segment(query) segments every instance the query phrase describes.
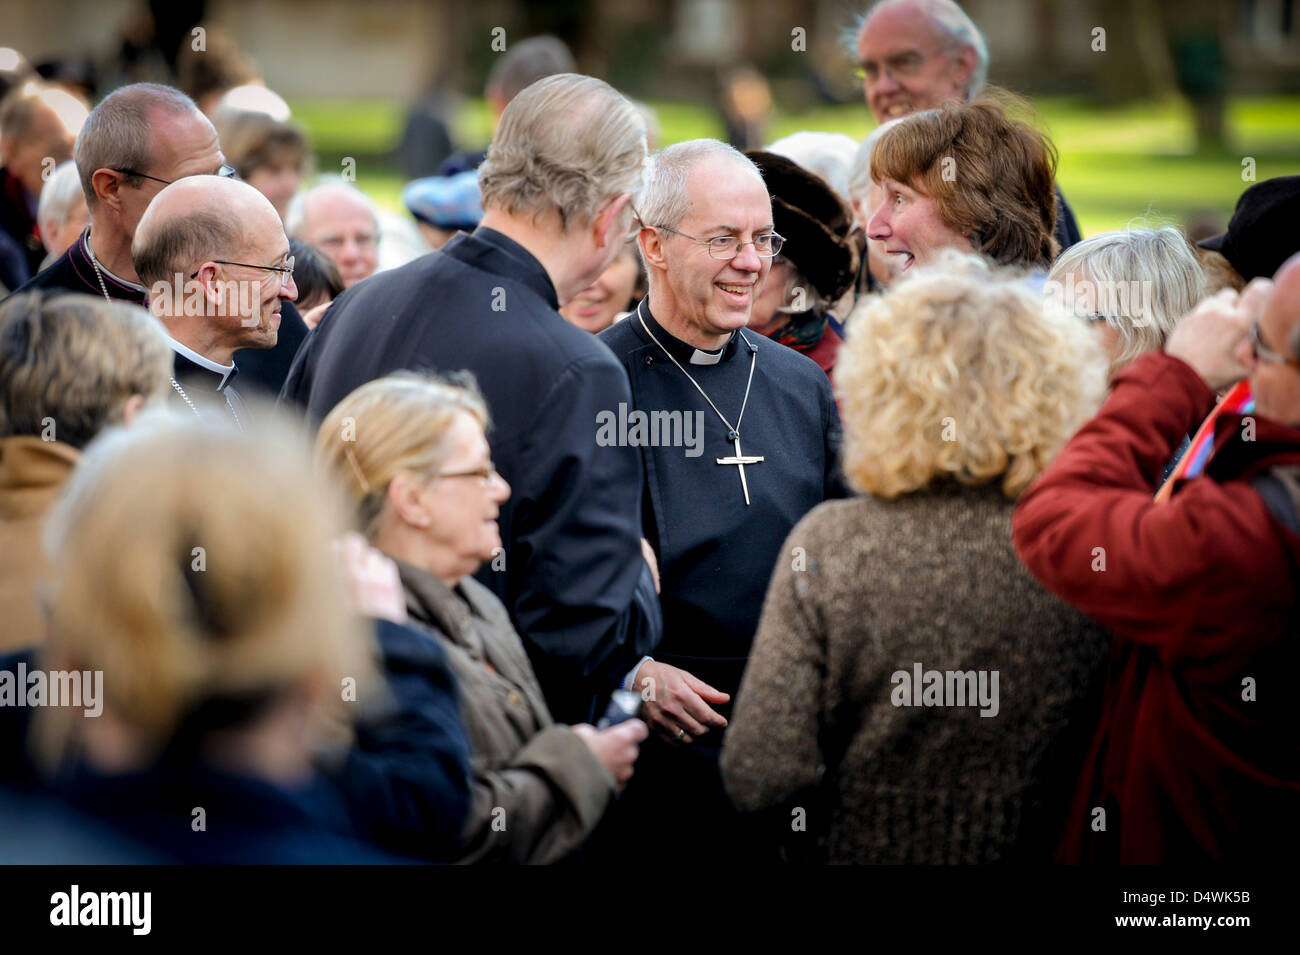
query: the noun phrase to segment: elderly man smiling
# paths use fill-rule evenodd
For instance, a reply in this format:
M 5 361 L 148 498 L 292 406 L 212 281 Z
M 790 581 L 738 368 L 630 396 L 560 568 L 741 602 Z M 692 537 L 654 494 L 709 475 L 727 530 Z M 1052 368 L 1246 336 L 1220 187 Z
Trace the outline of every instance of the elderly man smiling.
M 864 98 L 879 123 L 940 106 L 949 100 L 966 101 L 975 98 L 985 87 L 989 64 L 987 44 L 976 26 L 953 0 L 881 0 L 865 11 L 855 32 L 850 54 L 856 57 L 863 80 Z M 1078 242 L 1082 237 L 1073 213 L 1058 189 L 1056 194 L 1059 205 L 1055 236 L 1062 250 Z
M 647 268 L 650 294 L 630 316 L 599 335 L 621 361 L 630 379 L 634 407 L 649 414 L 702 413 L 702 446 L 641 444 L 647 488 L 643 498 L 646 535 L 660 554 L 664 640 L 624 681 L 646 698 L 642 714 L 657 734 L 643 749 L 643 761 L 618 808 L 639 841 L 674 849 L 689 860 L 754 858 L 756 851 L 722 789 L 718 765 L 722 732 L 749 653 L 772 568 L 790 528 L 812 507 L 840 493 L 837 465 L 841 423 L 827 378 L 812 359 L 745 328 L 784 239 L 775 231 L 769 190 L 753 161 L 720 141 L 703 139 L 672 145 L 655 156 L 640 209 L 640 251 Z

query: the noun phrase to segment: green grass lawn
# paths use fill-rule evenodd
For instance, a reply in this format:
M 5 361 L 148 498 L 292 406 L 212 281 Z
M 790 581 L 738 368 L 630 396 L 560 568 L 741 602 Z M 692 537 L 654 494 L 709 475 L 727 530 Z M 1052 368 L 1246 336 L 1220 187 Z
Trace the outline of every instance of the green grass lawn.
M 1034 100 L 1040 126 L 1052 136 L 1060 152 L 1059 179 L 1086 236 L 1142 221 L 1180 223 L 1192 211 L 1213 210 L 1226 219 L 1248 181 L 1243 181 L 1243 157 L 1253 158 L 1256 180 L 1300 172 L 1300 97 L 1239 98 L 1229 108 L 1229 127 L 1234 149 L 1220 153 L 1195 152 L 1190 110 L 1183 102 L 1102 108 L 1075 99 L 1049 98 Z M 400 208 L 401 176 L 388 157 L 401 131 L 403 111 L 399 103 L 331 100 L 293 102 L 294 117 L 311 133 L 319 171 L 338 171 L 345 156 L 356 160 L 357 185 L 386 207 Z M 866 108 L 851 104 L 777 116 L 771 127 L 771 139 L 802 129 L 838 131 L 860 139 L 875 126 Z M 722 126 L 710 108 L 688 103 L 655 102 L 665 143 L 722 134 Z M 471 100 L 457 119 L 457 133 L 465 144 L 484 144 L 490 133 L 490 119 L 482 100 Z

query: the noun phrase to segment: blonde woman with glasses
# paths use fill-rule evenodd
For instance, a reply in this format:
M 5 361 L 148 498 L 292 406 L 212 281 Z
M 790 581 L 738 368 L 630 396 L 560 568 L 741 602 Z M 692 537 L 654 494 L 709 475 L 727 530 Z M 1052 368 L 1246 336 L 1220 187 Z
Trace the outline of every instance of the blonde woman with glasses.
M 485 434 L 487 409 L 477 390 L 402 372 L 360 386 L 335 407 L 319 426 L 316 457 L 350 487 L 363 530 L 371 544 L 394 559 L 399 569 L 410 621 L 445 649 L 460 684 L 462 713 L 471 743 L 475 776 L 460 862 L 552 863 L 581 846 L 630 775 L 647 727 L 636 719 L 599 732 L 589 725 L 566 726 L 554 723 L 522 642 L 500 600 L 471 576 L 483 563 L 501 559 L 503 552 L 496 518 L 511 489 L 494 468 Z

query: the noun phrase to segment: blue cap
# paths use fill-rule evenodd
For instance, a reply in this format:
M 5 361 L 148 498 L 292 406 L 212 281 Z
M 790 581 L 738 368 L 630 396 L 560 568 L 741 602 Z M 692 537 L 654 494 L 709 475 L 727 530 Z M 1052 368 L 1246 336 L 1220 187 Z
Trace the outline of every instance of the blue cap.
M 449 176 L 435 176 L 412 181 L 404 188 L 402 196 L 404 204 L 416 218 L 434 227 L 442 229 L 472 231 L 483 216 L 476 169 Z

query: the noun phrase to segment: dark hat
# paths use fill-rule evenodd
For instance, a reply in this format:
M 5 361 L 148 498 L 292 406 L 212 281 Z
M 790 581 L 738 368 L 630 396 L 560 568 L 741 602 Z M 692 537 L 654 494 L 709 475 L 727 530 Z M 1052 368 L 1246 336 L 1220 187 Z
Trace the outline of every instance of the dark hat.
M 762 150 L 752 150 L 745 153 L 759 168 L 772 199 L 775 229 L 787 240 L 780 254 L 794 265 L 824 299 L 834 303 L 854 284 L 858 266 L 857 246 L 848 239 L 854 223 L 850 211 L 825 180 L 783 156 Z
M 1249 187 L 1239 198 L 1225 233 L 1200 241 L 1197 246 L 1221 253 L 1238 273 L 1248 281 L 1257 277 L 1272 278 L 1279 267 L 1292 255 L 1300 250 L 1300 175 L 1291 175 L 1265 180 Z

